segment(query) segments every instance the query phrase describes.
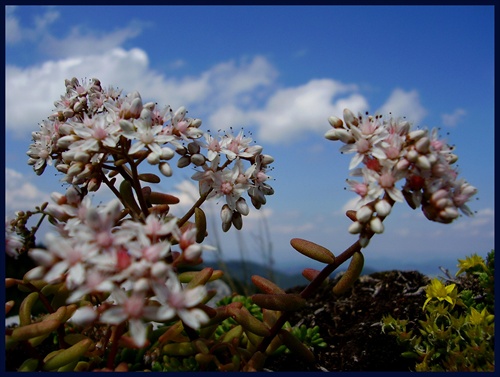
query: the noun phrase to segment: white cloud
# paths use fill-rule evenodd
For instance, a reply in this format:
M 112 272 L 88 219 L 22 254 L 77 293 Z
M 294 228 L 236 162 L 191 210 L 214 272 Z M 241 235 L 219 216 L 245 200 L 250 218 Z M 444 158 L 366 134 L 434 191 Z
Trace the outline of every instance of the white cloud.
M 186 63 L 185 61 L 181 59 L 177 59 L 169 64 L 169 68 L 173 69 L 177 69 L 182 67 L 186 65 Z
M 6 18 L 5 23 L 6 43 L 9 44 L 15 44 L 24 40 L 35 41 L 40 39 L 47 35 L 47 28 L 59 18 L 60 13 L 49 8 L 48 8 L 46 12 L 40 15 L 37 15 L 34 20 L 34 25 L 31 27 L 22 26 L 16 15 L 17 6 L 8 6 L 6 9 Z
M 29 178 L 24 176 L 20 173 L 10 168 L 5 168 L 5 208 L 6 214 L 12 214 L 16 211 L 21 210 L 32 210 L 37 206 L 41 205 L 42 203 L 50 200 L 49 194 L 39 190 L 36 185 L 30 183 Z
M 309 223 L 293 224 L 285 224 L 281 223 L 277 224 L 276 223 L 272 225 L 272 232 L 277 234 L 292 235 L 302 233 L 306 233 L 311 230 L 315 229 L 315 225 L 313 223 L 307 222 Z
M 416 125 L 419 125 L 423 118 L 426 116 L 427 112 L 420 102 L 419 94 L 418 91 L 414 90 L 406 92 L 403 90 L 398 88 L 393 90 L 393 91 L 388 99 L 378 111 L 380 113 L 384 115 L 391 113 L 393 117 L 406 117 L 407 120 Z
M 45 36 L 40 44 L 41 49 L 52 57 L 66 57 L 79 56 L 91 52 L 93 55 L 105 53 L 110 50 L 120 46 L 126 41 L 137 36 L 141 33 L 141 28 L 138 23 L 132 23 L 126 27 L 115 30 L 111 32 L 87 32 L 78 26 L 72 28 L 63 39 L 58 39 L 49 34 Z
M 6 10 L 5 29 L 6 44 L 14 44 L 22 40 L 22 31 L 19 22 L 18 18 L 16 18 L 14 14 L 16 6 L 8 6 L 4 9 Z
M 315 79 L 301 86 L 281 89 L 277 91 L 271 96 L 262 110 L 249 111 L 246 116 L 255 122 L 259 128 L 258 138 L 267 142 L 290 141 L 310 131 L 319 132 L 324 132 L 328 117 L 334 114 L 342 114 L 343 108 L 348 107 L 356 111 L 367 109 L 367 103 L 364 97 L 353 92 L 357 89 L 355 85 L 347 85 L 331 79 Z M 347 97 L 340 98 L 332 102 L 337 96 L 348 93 Z
M 453 113 L 449 114 L 442 114 L 442 121 L 444 125 L 450 127 L 454 127 L 460 122 L 461 122 L 466 115 L 467 114 L 465 110 L 461 108 L 456 108 Z
M 64 93 L 64 79 L 69 78 L 99 78 L 105 86 L 117 86 L 126 92 L 138 90 L 145 100 L 154 100 L 163 106 L 169 104 L 174 107 L 196 105 L 198 110 L 222 115 L 228 122 L 232 120 L 225 111 L 227 106 L 245 103 L 257 88 L 271 84 L 276 76 L 274 68 L 262 57 L 256 56 L 251 61 L 245 60 L 238 63 L 232 61 L 219 64 L 196 76 L 185 77 L 178 79 L 167 78 L 163 75 L 150 69 L 148 57 L 143 50 L 136 48 L 129 50 L 115 48 L 98 55 L 88 55 L 50 61 L 32 67 L 22 68 L 10 65 L 6 67 L 6 124 L 8 129 L 20 135 L 32 131 L 40 120 L 50 114 L 54 107 L 53 103 Z M 216 127 L 219 122 L 212 116 L 211 120 Z

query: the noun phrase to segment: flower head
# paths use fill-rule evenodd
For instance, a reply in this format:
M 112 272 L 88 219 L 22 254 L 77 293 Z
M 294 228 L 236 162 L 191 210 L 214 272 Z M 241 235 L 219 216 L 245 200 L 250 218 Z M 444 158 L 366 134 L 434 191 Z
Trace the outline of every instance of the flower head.
M 453 308 L 456 303 L 457 299 L 457 293 L 456 284 L 452 284 L 445 286 L 438 278 L 434 278 L 431 282 L 426 289 L 426 294 L 427 298 L 423 306 L 424 310 L 426 306 L 431 300 L 436 299 L 440 301 L 446 301 L 450 303 Z

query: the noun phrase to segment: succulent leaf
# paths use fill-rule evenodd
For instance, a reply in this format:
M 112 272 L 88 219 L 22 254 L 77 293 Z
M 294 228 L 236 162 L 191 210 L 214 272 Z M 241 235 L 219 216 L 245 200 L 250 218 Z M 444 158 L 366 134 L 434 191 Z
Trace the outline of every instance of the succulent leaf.
M 334 262 L 335 258 L 332 252 L 324 247 L 310 241 L 305 240 L 297 238 L 293 238 L 290 242 L 291 246 L 299 252 L 304 255 L 310 258 L 326 264 L 330 264 Z
M 255 294 L 251 296 L 253 302 L 262 308 L 281 311 L 294 311 L 299 309 L 303 307 L 306 303 L 305 299 L 298 294 Z
M 355 252 L 351 259 L 350 263 L 346 271 L 337 283 L 333 288 L 333 293 L 336 295 L 340 295 L 346 292 L 351 288 L 360 275 L 362 271 L 364 264 L 364 255 L 360 252 Z

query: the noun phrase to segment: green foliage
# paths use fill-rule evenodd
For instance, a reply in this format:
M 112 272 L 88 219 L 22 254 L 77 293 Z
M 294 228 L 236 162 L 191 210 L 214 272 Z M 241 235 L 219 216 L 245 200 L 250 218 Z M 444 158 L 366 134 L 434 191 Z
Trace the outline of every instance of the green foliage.
M 156 361 L 152 363 L 152 372 L 181 372 L 198 371 L 200 370 L 199 365 L 193 356 L 184 358 L 169 357 L 164 355 L 161 361 Z
M 311 347 L 318 347 L 323 348 L 327 346 L 320 334 L 319 329 L 319 325 L 309 329 L 306 325 L 292 327 L 288 320 L 283 327 L 285 330 L 289 331 L 301 341 L 305 345 Z M 249 311 L 254 317 L 262 321 L 263 319 L 262 310 L 259 306 L 255 305 L 249 297 L 240 295 L 236 295 L 231 297 L 227 297 L 221 300 L 217 304 L 220 306 L 229 304 L 233 302 L 241 302 Z M 237 322 L 232 318 L 226 318 L 217 328 L 215 332 L 217 339 L 225 334 L 237 325 Z M 285 352 L 286 353 L 290 353 L 290 351 L 285 345 L 281 345 L 272 353 L 275 355 Z
M 314 326 L 312 329 L 303 324 L 299 326 L 291 327 L 290 323 L 287 321 L 283 327 L 285 329 L 289 331 L 306 346 L 313 347 L 326 348 L 327 344 L 323 339 L 320 334 L 320 330 L 319 326 Z M 274 353 L 275 355 L 283 352 L 286 353 L 290 353 L 290 351 L 285 345 L 281 345 Z
M 453 284 L 446 285 L 438 279 L 433 279 L 426 289 L 427 299 L 423 307 L 426 312 L 425 319 L 418 321 L 418 326 L 410 330 L 410 324 L 408 320 L 395 319 L 389 315 L 383 318 L 383 331 L 397 337 L 399 343 L 405 345 L 408 351 L 403 353 L 404 357 L 416 358 L 415 371 L 494 371 L 494 250 L 487 254 L 486 262 L 476 254 L 459 261 L 457 277 Z

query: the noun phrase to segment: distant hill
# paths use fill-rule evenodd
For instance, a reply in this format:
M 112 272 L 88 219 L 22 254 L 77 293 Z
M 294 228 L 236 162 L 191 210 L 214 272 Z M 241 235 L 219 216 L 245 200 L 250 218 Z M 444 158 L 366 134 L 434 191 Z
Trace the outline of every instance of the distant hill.
M 270 271 L 268 267 L 262 264 L 249 261 L 242 262 L 238 260 L 224 261 L 227 272 L 225 271 L 226 278 L 230 277 L 244 284 L 253 286 L 251 279 L 251 275 L 258 275 L 270 280 L 277 284 L 281 288 L 286 289 L 299 286 L 304 286 L 308 284 L 308 280 L 303 277 L 301 273 L 287 273 L 276 270 Z M 204 266 L 216 269 L 224 270 L 223 266 L 220 266 L 217 261 L 205 261 Z M 365 266 L 361 274 L 366 275 L 377 271 Z M 333 272 L 332 277 L 341 271 L 345 271 L 346 266 Z

